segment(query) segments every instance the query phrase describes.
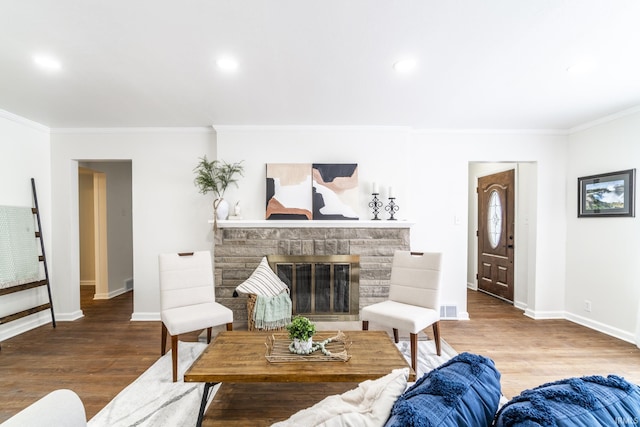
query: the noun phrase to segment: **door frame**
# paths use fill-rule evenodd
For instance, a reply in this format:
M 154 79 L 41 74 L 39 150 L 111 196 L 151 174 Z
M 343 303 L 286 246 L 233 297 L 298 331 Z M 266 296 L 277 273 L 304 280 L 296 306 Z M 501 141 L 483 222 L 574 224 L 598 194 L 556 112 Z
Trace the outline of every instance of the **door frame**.
M 108 258 L 107 219 L 107 179 L 105 173 L 94 171 L 93 175 L 94 191 L 94 226 L 95 256 L 95 292 L 94 299 L 108 299 L 109 291 Z
M 478 243 L 476 233 L 478 229 L 478 211 L 476 190 L 479 177 L 515 168 L 515 185 L 516 189 L 515 206 L 515 232 L 514 299 L 513 306 L 525 311 L 531 305 L 535 296 L 536 246 L 536 240 L 537 218 L 536 214 L 537 198 L 537 162 L 509 161 L 469 161 L 468 166 L 468 202 L 467 289 L 477 290 L 477 283 L 475 279 L 477 272 L 477 257 Z

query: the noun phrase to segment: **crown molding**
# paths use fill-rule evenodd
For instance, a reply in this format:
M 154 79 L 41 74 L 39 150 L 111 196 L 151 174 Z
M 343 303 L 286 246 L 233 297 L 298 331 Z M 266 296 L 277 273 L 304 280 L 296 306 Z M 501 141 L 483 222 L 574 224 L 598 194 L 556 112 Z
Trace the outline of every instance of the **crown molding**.
M 140 134 L 157 133 L 173 134 L 180 133 L 214 133 L 214 129 L 207 127 L 115 127 L 113 128 L 55 128 L 51 129 L 51 134 L 127 134 L 136 133 Z
M 437 134 L 472 134 L 479 135 L 477 134 L 498 135 L 557 135 L 562 136 L 568 134 L 568 130 L 564 129 L 484 129 L 480 128 L 476 129 L 449 129 L 445 128 L 439 129 L 418 129 L 412 130 L 412 134 L 422 134 L 426 135 Z
M 38 131 L 46 133 L 50 133 L 50 128 L 46 126 L 31 120 L 7 111 L 5 110 L 0 110 L 0 118 L 3 118 L 19 124 L 24 125 Z
M 318 131 L 363 132 L 369 131 L 382 132 L 392 132 L 418 134 L 510 134 L 557 135 L 567 135 L 569 130 L 563 129 L 455 129 L 451 128 L 417 129 L 410 126 L 338 126 L 327 125 L 325 126 L 315 125 L 217 125 L 215 124 L 211 126 L 217 131 L 227 132 L 258 131 Z
M 603 124 L 617 120 L 623 117 L 638 113 L 640 112 L 640 105 L 634 107 L 597 119 L 569 129 L 568 133 L 571 134 L 577 133 Z
M 211 127 L 217 131 L 230 132 L 253 131 L 269 131 L 274 132 L 281 131 L 320 131 L 333 132 L 337 131 L 344 132 L 365 132 L 369 131 L 382 132 L 407 132 L 411 131 L 411 127 L 405 126 L 352 126 L 346 125 L 342 126 L 338 125 L 217 125 L 215 124 Z

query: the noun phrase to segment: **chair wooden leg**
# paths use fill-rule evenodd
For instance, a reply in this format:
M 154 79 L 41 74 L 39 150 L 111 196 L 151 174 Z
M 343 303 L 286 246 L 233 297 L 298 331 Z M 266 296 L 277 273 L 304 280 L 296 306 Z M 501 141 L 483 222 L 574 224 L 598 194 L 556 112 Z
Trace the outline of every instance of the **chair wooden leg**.
M 232 331 L 233 329 L 233 323 L 227 323 L 226 326 L 227 331 Z
M 410 337 L 411 357 L 411 366 L 416 373 L 417 373 L 417 363 L 418 341 L 418 334 L 412 333 L 410 333 Z
M 211 342 L 212 332 L 212 327 L 208 327 L 210 328 L 207 328 L 207 343 L 209 343 Z
M 173 382 L 177 382 L 177 369 L 178 347 L 178 335 L 173 335 L 172 337 L 171 335 L 172 351 L 172 364 L 173 378 Z
M 161 340 L 161 356 L 163 356 L 166 352 L 166 351 L 167 329 L 164 323 L 162 323 Z
M 396 344 L 399 343 L 399 335 L 398 330 L 397 328 L 393 328 L 393 330 L 394 340 Z
M 433 324 L 434 340 L 435 340 L 437 355 L 441 357 L 441 343 L 440 336 L 439 321 Z
M 369 326 L 369 322 L 367 321 L 362 321 L 362 329 L 363 331 L 367 331 Z

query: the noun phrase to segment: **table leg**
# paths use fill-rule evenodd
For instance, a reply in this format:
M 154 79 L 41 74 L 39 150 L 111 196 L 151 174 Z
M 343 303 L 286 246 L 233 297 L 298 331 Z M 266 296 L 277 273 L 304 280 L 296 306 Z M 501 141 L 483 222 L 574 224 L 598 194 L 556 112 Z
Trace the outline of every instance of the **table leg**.
M 198 416 L 196 427 L 201 427 L 204 416 L 205 411 L 207 402 L 210 395 L 211 389 L 214 386 L 219 383 L 211 382 L 206 382 L 204 386 L 203 395 Z

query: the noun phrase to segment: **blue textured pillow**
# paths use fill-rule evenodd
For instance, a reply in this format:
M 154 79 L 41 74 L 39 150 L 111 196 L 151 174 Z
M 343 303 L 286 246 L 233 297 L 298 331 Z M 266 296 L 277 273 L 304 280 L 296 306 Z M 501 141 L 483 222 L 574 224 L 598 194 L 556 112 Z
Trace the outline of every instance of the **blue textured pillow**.
M 496 416 L 495 425 L 499 427 L 516 426 L 603 426 L 636 425 L 640 424 L 640 388 L 615 375 L 610 375 L 606 378 L 598 376 L 566 379 L 542 385 L 530 390 L 526 390 L 503 406 Z
M 494 418 L 501 396 L 500 375 L 491 359 L 470 353 L 462 353 L 422 377 L 396 401 L 385 427 L 489 426 Z

